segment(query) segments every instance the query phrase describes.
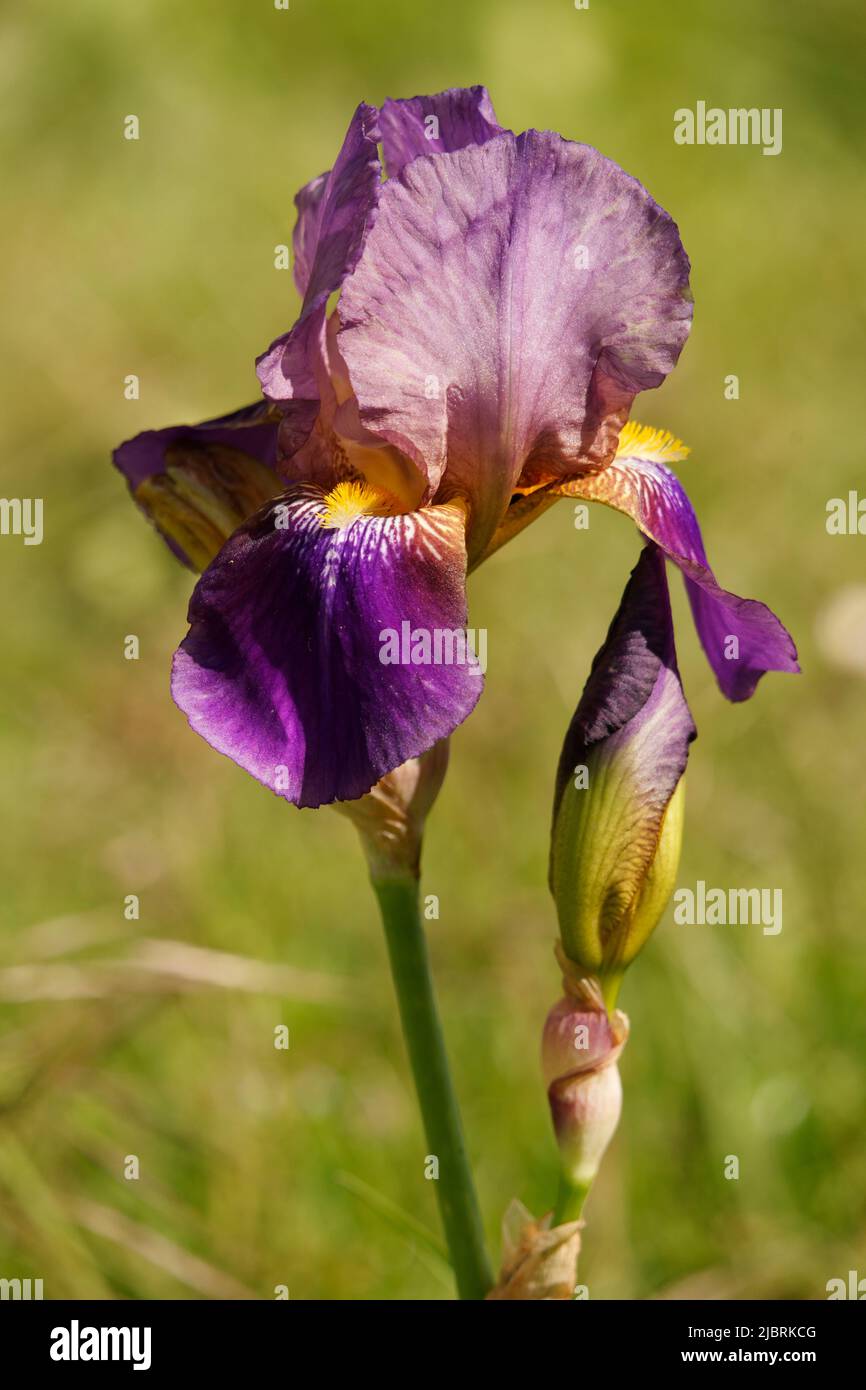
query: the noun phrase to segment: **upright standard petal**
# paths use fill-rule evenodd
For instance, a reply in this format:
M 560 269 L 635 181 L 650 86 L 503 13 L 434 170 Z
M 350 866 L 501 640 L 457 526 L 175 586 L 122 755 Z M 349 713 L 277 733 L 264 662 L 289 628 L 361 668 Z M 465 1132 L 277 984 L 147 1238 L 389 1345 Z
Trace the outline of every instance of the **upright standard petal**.
M 114 452 L 113 461 L 127 481 L 132 496 L 175 553 L 190 568 L 200 571 L 206 568 L 230 534 L 269 499 L 283 489 L 275 469 L 279 418 L 268 402 L 259 402 L 222 417 L 193 426 L 178 426 L 144 432 L 121 444 Z
M 589 146 L 573 144 L 554 134 L 531 131 L 517 138 L 507 133 L 452 153 L 414 159 L 382 189 L 378 215 L 357 268 L 345 283 L 340 303 L 341 331 L 338 338 L 365 425 L 414 460 L 428 478 L 429 495 L 434 496 L 447 470 L 445 491 L 463 493 L 471 505 L 467 546 L 473 562 L 482 554 L 501 520 L 518 479 L 525 486 L 611 459 L 633 396 L 660 383 L 676 362 L 690 325 L 688 262 L 675 225 L 637 181 Z
M 313 485 L 296 485 L 237 532 L 198 583 L 190 604 L 190 631 L 174 658 L 172 695 L 199 734 L 278 794 L 301 807 L 360 797 L 386 774 L 449 734 L 472 710 L 483 686 L 480 671 L 466 643 L 464 515 L 460 506 L 433 506 L 411 514 L 389 514 L 389 498 L 357 484 L 341 484 L 328 495 Z
M 487 89 L 482 86 L 450 89 L 431 96 L 418 96 L 408 99 L 387 99 L 380 112 L 381 136 L 386 169 L 390 178 L 398 176 L 406 164 L 418 156 L 453 151 L 472 145 L 481 145 L 501 132 Z
M 258 376 L 266 396 L 285 404 L 281 446 L 291 450 L 300 446 L 311 432 L 318 414 L 323 375 L 327 374 L 324 337 L 327 302 L 358 262 L 373 219 L 380 186 L 381 170 L 377 147 L 379 135 L 376 109 L 362 103 L 354 114 L 338 158 L 329 174 L 301 191 L 296 251 L 300 242 L 300 266 L 296 263 L 296 280 L 305 285 L 301 313 L 294 327 L 275 341 L 257 361 Z
M 682 570 L 699 638 L 722 691 L 732 701 L 748 700 L 766 671 L 799 672 L 797 654 L 793 639 L 772 611 L 761 602 L 740 597 L 721 588 L 709 566 L 697 518 L 683 486 L 666 464 L 687 452 L 665 432 L 631 424 L 623 433 L 616 459 L 601 472 L 565 481 L 556 488 L 559 494 L 602 502 L 631 516 L 644 535 L 658 545 Z
M 565 956 L 589 972 L 603 976 L 620 974 L 653 930 L 670 895 L 678 861 L 682 806 L 680 786 L 695 728 L 682 691 L 676 663 L 671 613 L 663 555 L 651 544 L 644 549 L 626 587 L 622 602 L 592 668 L 564 742 L 556 778 L 550 863 L 550 886 L 556 904 Z
M 302 187 L 295 196 L 296 220 L 293 232 L 293 278 L 297 289 L 302 298 L 306 295 L 312 272 L 319 239 L 324 199 L 328 186 L 330 171 L 326 171 Z

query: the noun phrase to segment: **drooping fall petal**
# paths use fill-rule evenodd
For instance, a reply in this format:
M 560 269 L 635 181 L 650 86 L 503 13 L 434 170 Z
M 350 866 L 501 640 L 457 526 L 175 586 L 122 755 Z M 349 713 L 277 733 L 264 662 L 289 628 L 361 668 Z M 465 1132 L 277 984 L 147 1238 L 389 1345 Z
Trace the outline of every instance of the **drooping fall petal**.
M 482 689 L 478 664 L 459 655 L 466 617 L 464 519 L 458 506 L 434 506 L 408 514 L 391 515 L 379 496 L 360 489 L 341 498 L 310 485 L 298 485 L 240 529 L 201 578 L 190 603 L 190 631 L 175 657 L 172 687 L 175 700 L 200 735 L 281 796 L 303 807 L 361 797 L 384 775 L 448 735 L 472 710 Z
M 691 319 L 687 260 L 675 225 L 638 182 L 590 147 L 567 142 L 555 134 L 530 131 L 516 138 L 508 132 L 446 155 L 414 160 L 382 188 L 378 212 L 362 258 L 345 283 L 340 302 L 340 345 L 365 425 L 414 460 L 428 479 L 428 496 L 433 496 L 446 473 L 447 488 L 470 499 L 469 561 L 482 554 L 501 521 L 516 483 L 540 482 L 613 457 L 618 431 L 637 392 L 659 385 L 678 359 Z
M 799 672 L 795 642 L 773 612 L 759 601 L 742 598 L 721 588 L 708 562 L 697 518 L 682 484 L 665 462 L 682 456 L 682 450 L 664 433 L 634 426 L 625 431 L 615 460 L 600 472 L 564 481 L 555 488 L 562 495 L 601 502 L 629 515 L 646 537 L 656 543 L 683 573 L 698 635 L 722 692 L 733 701 L 748 700 L 766 671 Z
M 120 445 L 113 453 L 114 464 L 126 478 L 132 496 L 175 553 L 190 569 L 204 570 L 234 530 L 284 487 L 275 471 L 278 424 L 273 409 L 265 402 L 258 402 L 222 417 L 193 426 L 178 426 L 143 432 Z

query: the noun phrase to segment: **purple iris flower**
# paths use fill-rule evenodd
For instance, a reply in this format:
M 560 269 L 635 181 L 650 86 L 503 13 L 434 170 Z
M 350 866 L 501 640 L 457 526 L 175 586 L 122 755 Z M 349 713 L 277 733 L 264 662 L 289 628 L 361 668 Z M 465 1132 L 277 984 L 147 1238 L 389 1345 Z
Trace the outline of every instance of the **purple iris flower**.
M 485 89 L 475 88 L 357 108 L 332 170 L 303 187 L 296 199 L 294 276 L 303 300 L 298 322 L 258 359 L 263 401 L 205 425 L 148 432 L 120 446 L 114 457 L 137 500 L 182 559 L 203 572 L 189 604 L 190 630 L 174 658 L 172 693 L 196 732 L 286 799 L 304 807 L 357 798 L 393 769 L 449 734 L 474 708 L 482 686 L 476 664 L 428 658 L 435 644 L 421 642 L 408 662 L 382 659 L 385 633 L 460 634 L 466 623 L 465 575 L 561 496 L 600 500 L 623 510 L 685 573 L 700 637 L 725 695 L 746 699 L 765 670 L 797 670 L 794 643 L 767 607 L 722 591 L 708 566 L 693 510 L 667 463 L 683 455 L 669 436 L 625 424 L 636 393 L 659 385 L 675 364 L 690 328 L 689 264 L 674 223 L 635 179 L 590 147 L 534 130 L 517 136 L 499 126 Z

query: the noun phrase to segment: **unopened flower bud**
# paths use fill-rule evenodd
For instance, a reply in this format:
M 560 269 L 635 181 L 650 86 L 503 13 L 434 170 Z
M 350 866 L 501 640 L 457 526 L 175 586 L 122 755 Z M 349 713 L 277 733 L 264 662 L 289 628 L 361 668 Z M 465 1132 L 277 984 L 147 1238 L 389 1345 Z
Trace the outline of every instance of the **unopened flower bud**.
M 644 944 L 661 917 L 676 881 L 683 825 L 683 774 L 695 728 L 681 688 L 674 647 L 672 622 L 663 557 L 651 544 L 645 548 L 626 588 L 621 605 L 593 667 L 565 740 L 557 775 L 551 844 L 550 878 L 565 954 L 585 972 L 616 981 Z
M 608 1016 L 597 983 L 567 973 L 564 982 L 567 993 L 552 1007 L 545 1024 L 542 1042 L 542 1065 L 564 1179 L 570 1188 L 585 1195 L 597 1172 L 602 1158 L 616 1130 L 621 1110 L 622 1094 L 617 1062 L 628 1036 L 628 1018 L 619 1010 Z M 561 954 L 563 965 L 569 966 Z

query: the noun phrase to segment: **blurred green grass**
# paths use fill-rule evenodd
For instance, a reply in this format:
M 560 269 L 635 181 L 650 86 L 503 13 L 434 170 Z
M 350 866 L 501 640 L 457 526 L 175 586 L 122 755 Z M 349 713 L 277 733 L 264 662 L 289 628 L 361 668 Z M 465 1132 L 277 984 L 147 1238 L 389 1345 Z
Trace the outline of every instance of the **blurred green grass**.
M 693 264 L 696 325 L 679 367 L 661 391 L 639 398 L 635 417 L 674 429 L 694 450 L 682 468 L 721 581 L 772 603 L 800 642 L 804 677 L 769 677 L 749 706 L 725 706 L 706 672 L 677 586 L 680 664 L 701 737 L 693 750 L 681 881 L 783 887 L 784 930 L 675 928 L 669 915 L 622 991 L 632 1022 L 623 1124 L 590 1204 L 581 1271 L 594 1296 L 823 1297 L 826 1283 L 866 1259 L 864 956 L 864 676 L 834 663 L 825 639 L 829 605 L 846 586 L 864 585 L 864 539 L 826 536 L 825 503 L 862 483 L 862 443 L 848 416 L 861 394 L 863 347 L 863 12 L 853 5 L 619 3 L 577 12 L 564 0 L 441 0 L 435 7 L 294 0 L 288 13 L 231 0 L 192 6 L 33 3 L 1 18 L 7 215 L 0 230 L 4 408 L 3 495 L 45 497 L 45 544 L 0 539 L 3 622 L 0 967 L 23 995 L 71 964 L 102 994 L 5 1003 L 0 1041 L 0 1275 L 44 1278 L 46 1297 L 270 1297 L 277 1283 L 299 1298 L 447 1297 L 438 1261 L 350 1190 L 355 1178 L 436 1228 L 436 1216 L 372 899 L 350 826 L 332 813 L 293 813 L 193 737 L 167 696 L 168 660 L 183 629 L 189 582 L 135 514 L 107 460 L 113 444 L 142 428 L 214 415 L 256 396 L 253 359 L 296 311 L 288 275 L 273 270 L 273 246 L 288 239 L 293 190 L 329 164 L 356 101 L 484 81 L 506 125 L 549 127 L 596 145 L 642 179 L 678 221 Z M 545 886 L 549 806 L 559 742 L 638 547 L 630 526 L 599 508 L 584 534 L 565 507 L 552 511 L 473 579 L 471 621 L 490 630 L 489 682 L 481 706 L 454 740 L 451 770 L 427 837 L 424 884 L 442 903 L 431 938 L 438 985 L 491 1241 L 512 1195 L 539 1213 L 552 1202 L 554 1160 L 537 1058 L 541 1022 L 557 991 L 553 914 Z M 165 977 L 98 973 L 144 937 L 178 941 L 334 978 L 333 997 L 173 986 Z M 784 153 L 673 146 L 673 110 L 697 102 L 784 108 Z M 123 661 L 124 634 L 139 634 L 141 661 Z M 121 139 L 127 113 L 141 116 L 141 141 Z M 123 400 L 126 373 L 141 375 L 141 401 Z M 127 893 L 141 894 L 141 921 L 123 920 Z M 276 1024 L 291 1027 L 290 1051 L 274 1051 Z M 140 1181 L 123 1180 L 125 1155 L 140 1157 Z M 723 399 L 723 378 L 740 375 L 740 400 Z M 740 1155 L 740 1181 L 723 1179 L 724 1158 Z

